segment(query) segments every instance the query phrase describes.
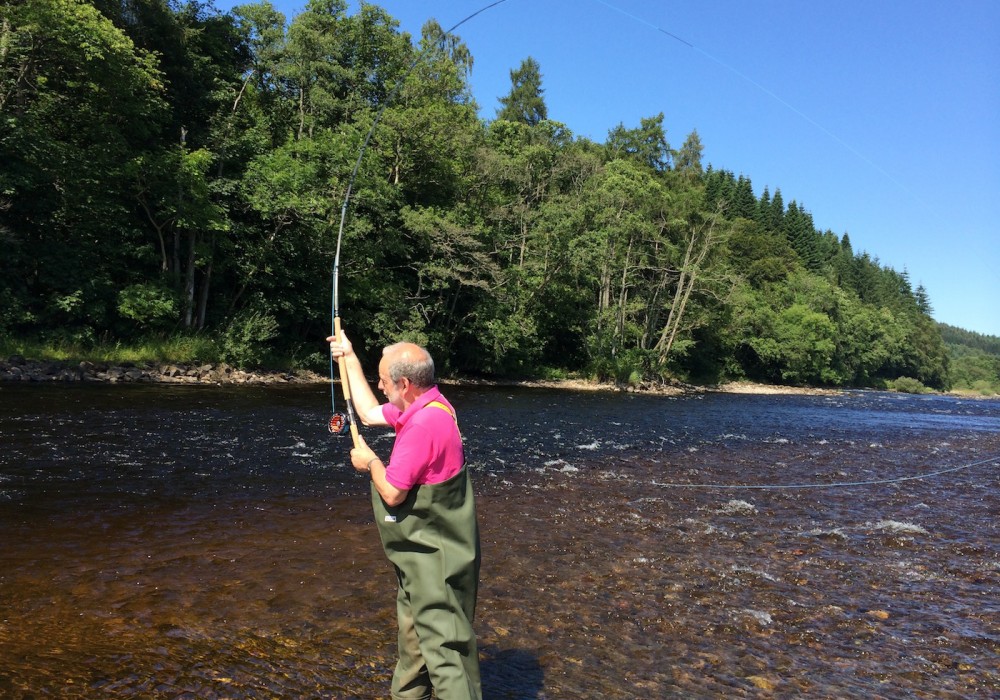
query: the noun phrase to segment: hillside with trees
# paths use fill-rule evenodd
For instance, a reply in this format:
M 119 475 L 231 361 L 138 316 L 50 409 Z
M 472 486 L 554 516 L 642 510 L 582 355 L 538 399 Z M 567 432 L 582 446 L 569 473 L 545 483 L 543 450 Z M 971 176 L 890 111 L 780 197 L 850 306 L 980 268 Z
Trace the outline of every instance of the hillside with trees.
M 976 333 L 945 324 L 939 324 L 943 339 L 949 352 L 950 364 L 950 376 L 953 388 L 970 391 L 986 395 L 1000 394 L 1000 337 Z
M 249 366 L 280 356 L 322 369 L 330 323 L 331 270 L 342 201 L 362 143 L 381 113 L 359 168 L 345 230 L 339 284 L 343 319 L 358 347 L 372 349 L 403 336 L 429 346 L 444 374 L 516 377 L 575 374 L 627 382 L 750 380 L 781 384 L 884 387 L 903 377 L 940 390 L 953 383 L 948 350 L 924 289 L 812 219 L 808 206 L 780 190 L 755 192 L 749 175 L 703 162 L 700 136 L 692 131 L 674 148 L 665 113 L 610 127 L 604 144 L 578 137 L 545 107 L 542 66 L 529 56 L 511 71 L 511 88 L 492 119 L 483 119 L 468 85 L 474 58 L 462 40 L 429 21 L 414 39 L 378 6 L 366 4 L 349 16 L 345 0 L 311 0 L 295 18 L 286 18 L 266 2 L 241 6 L 224 15 L 203 4 L 145 0 L 35 0 L 3 6 L 0 30 L 0 334 L 79 346 L 180 334 L 212 338 L 222 360 Z

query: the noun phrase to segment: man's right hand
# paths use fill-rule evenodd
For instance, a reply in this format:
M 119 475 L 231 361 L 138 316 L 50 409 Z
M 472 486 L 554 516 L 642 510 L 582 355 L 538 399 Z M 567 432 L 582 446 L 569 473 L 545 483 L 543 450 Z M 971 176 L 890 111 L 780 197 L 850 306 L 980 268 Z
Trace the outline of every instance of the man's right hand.
M 339 340 L 336 336 L 329 336 L 326 339 L 330 346 L 331 355 L 335 360 L 341 357 L 349 357 L 353 352 L 353 346 L 343 331 L 341 331 Z

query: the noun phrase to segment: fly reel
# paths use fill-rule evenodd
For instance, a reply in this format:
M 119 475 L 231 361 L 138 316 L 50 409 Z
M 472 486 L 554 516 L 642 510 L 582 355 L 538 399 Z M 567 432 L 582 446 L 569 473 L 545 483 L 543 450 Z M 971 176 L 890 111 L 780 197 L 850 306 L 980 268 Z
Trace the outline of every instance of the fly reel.
M 344 435 L 350 430 L 350 422 L 347 415 L 344 413 L 337 412 L 332 415 L 329 420 L 328 427 L 330 433 L 336 435 Z

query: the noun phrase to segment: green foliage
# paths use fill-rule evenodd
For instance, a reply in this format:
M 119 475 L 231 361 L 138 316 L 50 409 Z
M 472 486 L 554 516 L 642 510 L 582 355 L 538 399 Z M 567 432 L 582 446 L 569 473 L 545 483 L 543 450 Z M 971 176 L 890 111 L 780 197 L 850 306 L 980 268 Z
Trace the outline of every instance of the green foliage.
M 953 388 L 959 390 L 970 390 L 984 394 L 1000 394 L 1000 356 L 990 355 L 983 353 L 960 354 L 953 352 L 950 367 Z
M 269 355 L 270 342 L 278 336 L 278 324 L 274 317 L 268 314 L 253 310 L 249 310 L 236 315 L 227 326 L 221 338 L 221 360 L 239 367 L 260 367 Z
M 655 364 L 655 353 L 637 348 L 632 348 L 621 353 L 610 356 L 601 357 L 593 362 L 591 370 L 597 379 L 603 381 L 610 381 L 621 386 L 637 386 L 654 377 L 651 369 Z
M 777 315 L 774 328 L 774 338 L 782 379 L 793 384 L 832 384 L 836 379 L 832 364 L 835 347 L 835 327 L 827 315 L 813 310 L 801 304 L 794 304 Z
M 984 395 L 1000 395 L 1000 337 L 985 335 L 968 331 L 943 324 L 938 324 L 947 347 L 950 364 L 949 370 L 953 389 L 960 391 L 969 391 Z
M 641 118 L 639 129 L 625 129 L 621 123 L 609 132 L 606 147 L 613 158 L 632 158 L 655 171 L 663 171 L 669 168 L 671 161 L 671 151 L 663 125 L 664 115 L 662 112 L 652 118 Z M 696 143 L 688 142 L 686 167 L 691 168 L 700 167 L 700 152 Z
M 71 339 L 17 338 L 0 335 L 0 357 L 19 355 L 41 360 L 60 361 L 88 361 L 98 363 L 140 363 L 163 362 L 188 363 L 211 363 L 219 361 L 219 350 L 215 341 L 204 335 L 177 334 L 165 337 L 151 337 L 126 343 L 121 341 L 79 343 Z
M 988 354 L 1000 356 L 1000 337 L 987 335 L 969 331 L 945 324 L 938 324 L 944 342 L 952 346 L 958 346 L 974 350 L 978 350 Z
M 169 327 L 175 320 L 177 316 L 177 301 L 172 291 L 157 283 L 132 284 L 120 291 L 118 295 L 118 313 L 122 316 L 133 321 L 141 328 L 148 330 L 152 330 Z
M 887 383 L 887 388 L 893 391 L 915 394 L 925 394 L 932 391 L 918 380 L 910 377 L 903 376 L 895 379 Z
M 693 177 L 700 177 L 703 171 L 702 158 L 704 148 L 697 130 L 693 130 L 686 138 L 681 148 L 676 154 L 674 158 L 674 166 L 677 171 Z
M 539 362 L 541 348 L 537 336 L 537 329 L 532 318 L 524 315 L 515 315 L 507 317 L 494 317 L 476 325 L 476 333 L 480 338 L 484 352 L 474 370 L 480 373 L 502 376 L 530 376 Z
M 365 2 L 350 16 L 346 0 L 311 0 L 290 23 L 268 3 L 245 5 L 223 15 L 200 3 L 36 0 L 3 5 L 0 37 L 0 333 L 41 339 L 54 347 L 141 346 L 137 354 L 174 353 L 256 366 L 280 352 L 310 366 L 323 360 L 316 348 L 330 331 L 330 281 L 341 212 L 345 211 L 338 298 L 346 326 L 359 347 L 370 350 L 403 337 L 429 345 L 442 371 L 521 376 L 539 373 L 599 376 L 627 384 L 678 377 L 749 378 L 769 382 L 879 386 L 905 376 L 926 386 L 989 389 L 998 385 L 997 342 L 933 324 L 927 291 L 830 231 L 818 231 L 802 202 L 786 205 L 779 189 L 756 196 L 749 176 L 702 165 L 702 142 L 693 131 L 677 152 L 669 146 L 663 113 L 612 128 L 604 145 L 575 137 L 564 124 L 548 119 L 539 64 L 530 57 L 511 73 L 511 89 L 492 123 L 479 119 L 469 84 L 473 56 L 461 39 L 429 21 L 415 45 L 386 11 Z M 184 331 L 175 345 L 157 339 L 171 329 Z M 356 165 L 349 208 L 341 209 Z
M 147 148 L 166 112 L 162 76 L 154 56 L 140 48 L 91 4 L 80 0 L 38 0 L 25 3 L 4 4 L 0 40 L 0 163 L 0 207 L 3 211 L 4 254 L 0 258 L 0 296 L 21 310 L 7 321 L 24 333 L 56 325 L 68 333 L 89 332 L 113 319 L 114 292 L 130 274 L 123 261 L 134 249 L 136 239 L 128 185 L 129 163 Z
M 506 121 L 517 122 L 532 126 L 536 125 L 547 118 L 547 108 L 543 98 L 542 79 L 539 63 L 534 59 L 528 56 L 517 70 L 511 70 L 510 74 L 512 86 L 511 91 L 506 97 L 500 98 L 501 108 L 497 114 L 497 119 Z

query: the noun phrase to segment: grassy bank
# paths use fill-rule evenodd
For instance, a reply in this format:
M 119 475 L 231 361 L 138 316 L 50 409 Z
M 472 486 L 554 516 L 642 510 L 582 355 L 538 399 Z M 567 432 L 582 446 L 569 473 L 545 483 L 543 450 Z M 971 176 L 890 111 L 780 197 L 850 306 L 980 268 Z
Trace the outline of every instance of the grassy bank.
M 221 360 L 220 350 L 214 340 L 201 337 L 178 337 L 148 340 L 136 344 L 110 343 L 86 346 L 69 343 L 48 343 L 35 340 L 1 337 L 0 342 L 0 357 L 19 355 L 28 359 L 59 362 L 82 361 L 113 364 L 138 363 L 215 363 Z
M 246 363 L 230 356 L 216 339 L 204 336 L 181 336 L 148 339 L 127 344 L 120 341 L 86 345 L 63 342 L 58 343 L 0 336 L 0 360 L 18 355 L 32 361 L 74 363 L 85 362 L 113 365 L 193 365 L 226 363 L 238 369 L 280 372 L 310 371 L 325 375 L 328 367 L 325 353 L 317 352 L 303 358 L 268 355 L 263 362 Z M 536 376 L 508 380 L 508 383 L 575 388 L 610 388 L 610 384 L 558 370 L 540 370 Z M 704 388 L 718 391 L 742 393 L 818 393 L 837 390 L 828 388 L 824 390 L 806 387 L 769 386 L 750 382 L 730 382 L 726 384 Z M 1000 395 L 1000 383 L 979 381 L 967 387 L 960 380 L 947 394 L 965 397 L 990 397 Z M 887 384 L 886 389 L 905 393 L 938 393 L 909 378 L 903 377 Z M 676 386 L 636 384 L 631 389 L 656 393 L 670 393 L 699 388 L 680 384 Z

